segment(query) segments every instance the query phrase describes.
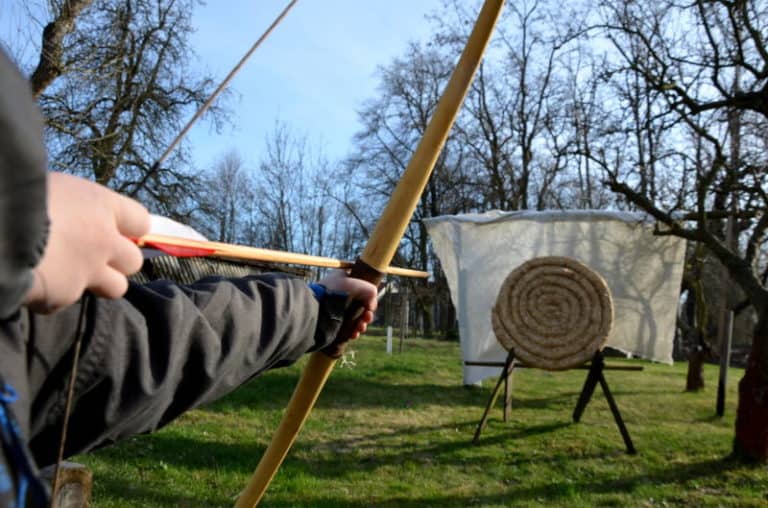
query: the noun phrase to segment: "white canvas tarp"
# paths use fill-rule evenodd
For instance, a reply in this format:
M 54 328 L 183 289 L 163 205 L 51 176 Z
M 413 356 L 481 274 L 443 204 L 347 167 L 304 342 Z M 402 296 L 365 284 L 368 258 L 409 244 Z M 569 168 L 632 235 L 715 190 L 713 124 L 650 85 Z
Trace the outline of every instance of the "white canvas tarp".
M 603 276 L 611 289 L 615 307 L 614 325 L 607 345 L 642 358 L 671 364 L 675 323 L 685 252 L 685 241 L 677 237 L 653 235 L 654 224 L 645 215 L 602 211 L 556 211 L 534 212 L 525 211 L 445 216 L 424 220 L 435 250 L 446 274 L 453 302 L 457 311 L 463 361 L 504 361 L 507 353 L 497 341 L 492 330 L 490 313 L 502 283 L 510 271 L 531 258 L 543 256 L 567 256 L 581 261 Z M 464 366 L 464 384 L 472 384 L 500 373 L 499 368 Z

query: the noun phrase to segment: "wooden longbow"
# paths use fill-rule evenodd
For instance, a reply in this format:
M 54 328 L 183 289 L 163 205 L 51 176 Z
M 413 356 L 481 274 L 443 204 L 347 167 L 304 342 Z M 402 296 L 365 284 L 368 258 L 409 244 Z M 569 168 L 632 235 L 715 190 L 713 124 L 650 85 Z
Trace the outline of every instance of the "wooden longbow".
M 480 12 L 464 49 L 422 138 L 382 214 L 361 256 L 352 268 L 351 275 L 378 284 L 392 259 L 423 191 L 480 62 L 505 0 L 486 0 Z M 236 502 L 236 508 L 251 508 L 258 504 L 301 429 L 354 328 L 355 319 L 359 309 L 351 308 L 333 345 L 329 349 L 312 354 L 293 393 L 279 426 L 248 484 Z

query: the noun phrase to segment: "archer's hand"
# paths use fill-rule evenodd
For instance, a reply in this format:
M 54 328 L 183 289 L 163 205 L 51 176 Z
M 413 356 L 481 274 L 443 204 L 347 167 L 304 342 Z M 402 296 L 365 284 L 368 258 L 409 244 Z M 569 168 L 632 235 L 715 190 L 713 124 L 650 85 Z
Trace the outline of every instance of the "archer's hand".
M 343 292 L 348 294 L 351 299 L 358 302 L 362 305 L 363 310 L 357 321 L 357 327 L 351 339 L 355 339 L 365 332 L 368 324 L 372 322 L 378 302 L 377 297 L 377 289 L 375 285 L 366 281 L 349 277 L 343 270 L 333 270 L 328 276 L 317 282 L 333 292 Z
M 91 290 L 97 295 L 109 298 L 118 298 L 126 292 L 128 285 L 126 276 L 140 270 L 143 261 L 141 251 L 128 237 L 140 237 L 149 231 L 149 213 L 141 204 L 88 180 L 61 173 L 48 173 L 48 212 L 50 220 L 49 238 L 40 264 L 34 270 L 34 282 L 25 299 L 25 303 L 36 312 L 51 312 L 76 302 L 85 290 Z

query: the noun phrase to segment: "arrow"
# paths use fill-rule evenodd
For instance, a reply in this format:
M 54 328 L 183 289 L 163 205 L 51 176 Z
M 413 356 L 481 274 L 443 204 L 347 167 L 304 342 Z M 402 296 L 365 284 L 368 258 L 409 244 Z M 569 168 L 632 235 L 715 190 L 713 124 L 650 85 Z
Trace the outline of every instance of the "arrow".
M 237 245 L 225 243 L 195 240 L 165 235 L 150 234 L 133 240 L 139 247 L 153 248 L 175 257 L 206 257 L 211 256 L 235 260 L 245 260 L 313 266 L 347 269 L 353 266 L 352 262 L 325 257 Z M 428 278 L 428 272 L 390 266 L 385 269 L 386 274 L 406 277 L 421 278 Z

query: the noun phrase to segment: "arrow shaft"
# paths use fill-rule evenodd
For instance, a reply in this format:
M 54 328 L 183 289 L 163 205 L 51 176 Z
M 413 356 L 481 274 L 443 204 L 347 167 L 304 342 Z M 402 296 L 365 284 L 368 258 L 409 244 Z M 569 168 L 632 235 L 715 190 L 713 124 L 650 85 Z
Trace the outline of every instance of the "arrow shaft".
M 229 244 L 220 242 L 214 242 L 195 240 L 163 235 L 150 234 L 142 237 L 135 242 L 141 247 L 151 247 L 163 251 L 168 251 L 167 247 L 177 247 L 183 249 L 189 249 L 191 253 L 200 252 L 196 255 L 207 255 L 236 260 L 245 260 L 335 268 L 347 269 L 353 266 L 353 262 L 326 257 Z M 396 267 L 387 267 L 384 273 L 406 277 L 423 278 L 428 277 L 428 272 Z

